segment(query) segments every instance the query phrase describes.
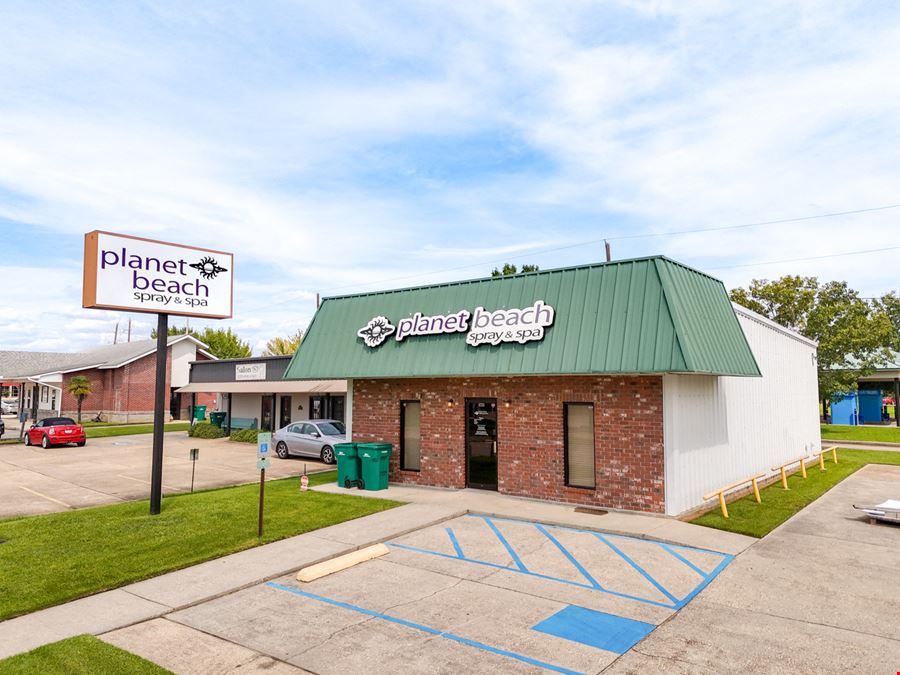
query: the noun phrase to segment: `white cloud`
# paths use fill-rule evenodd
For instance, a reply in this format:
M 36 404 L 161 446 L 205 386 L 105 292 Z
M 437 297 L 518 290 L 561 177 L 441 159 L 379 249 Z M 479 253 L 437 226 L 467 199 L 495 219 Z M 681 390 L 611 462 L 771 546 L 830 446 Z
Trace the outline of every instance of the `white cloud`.
M 505 261 L 553 266 L 599 260 L 603 244 L 552 250 L 611 236 L 616 257 L 661 252 L 718 273 L 731 285 L 791 271 L 845 278 L 872 295 L 895 286 L 892 254 L 716 270 L 727 265 L 819 255 L 900 243 L 891 211 L 735 231 L 653 239 L 614 239 L 619 235 L 747 222 L 899 203 L 900 83 L 895 73 L 900 54 L 897 10 L 889 6 L 845 7 L 837 3 L 591 2 L 497 2 L 403 6 L 350 2 L 321 6 L 219 4 L 197 8 L 162 1 L 132 8 L 83 3 L 63 15 L 33 3 L 0 26 L 0 88 L 0 218 L 35 225 L 34 234 L 15 243 L 33 267 L 10 267 L 0 310 L 0 347 L 53 344 L 72 349 L 112 341 L 117 314 L 81 311 L 78 257 L 55 255 L 57 241 L 75 248 L 83 231 L 107 228 L 236 252 L 235 320 L 208 325 L 231 326 L 258 348 L 266 339 L 307 326 L 316 296 L 486 274 Z M 141 316 L 132 333 L 148 336 L 153 321 Z

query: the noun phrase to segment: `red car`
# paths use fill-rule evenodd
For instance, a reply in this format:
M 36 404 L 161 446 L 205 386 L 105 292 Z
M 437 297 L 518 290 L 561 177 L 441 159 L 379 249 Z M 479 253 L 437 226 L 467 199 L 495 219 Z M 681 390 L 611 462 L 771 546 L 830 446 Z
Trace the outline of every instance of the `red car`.
M 75 443 L 79 446 L 84 446 L 86 441 L 85 431 L 83 427 L 70 418 L 58 417 L 44 419 L 31 426 L 25 435 L 25 444 L 30 446 L 39 444 L 45 449 L 55 445 Z

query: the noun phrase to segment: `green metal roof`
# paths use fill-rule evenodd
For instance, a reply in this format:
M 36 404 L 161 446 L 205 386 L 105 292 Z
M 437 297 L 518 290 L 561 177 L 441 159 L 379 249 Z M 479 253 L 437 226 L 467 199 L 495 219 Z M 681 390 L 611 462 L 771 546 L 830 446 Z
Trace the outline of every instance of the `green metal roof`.
M 655 373 L 701 373 L 759 377 L 759 370 L 721 281 L 663 257 L 651 257 L 502 277 L 496 277 L 413 288 L 328 298 L 324 299 L 285 374 L 285 379 L 319 379 L 550 374 Z M 555 309 L 554 321 L 540 341 L 469 347 L 464 333 L 412 336 L 398 342 L 393 335 L 373 349 L 356 334 L 375 316 L 386 316 L 393 325 L 417 312 L 426 315 L 446 314 L 483 307 L 488 310 L 530 307 L 539 299 Z

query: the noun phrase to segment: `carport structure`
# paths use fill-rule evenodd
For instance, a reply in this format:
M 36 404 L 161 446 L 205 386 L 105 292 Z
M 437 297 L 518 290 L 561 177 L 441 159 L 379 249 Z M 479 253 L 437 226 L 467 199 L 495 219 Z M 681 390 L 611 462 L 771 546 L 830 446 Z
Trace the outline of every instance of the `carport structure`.
M 733 555 L 683 545 L 552 524 L 468 514 L 387 541 L 389 554 L 304 584 L 289 575 L 168 615 L 169 619 L 314 672 L 325 673 L 368 672 L 526 672 L 595 673 L 612 663 L 693 599 L 732 561 Z
M 871 390 L 876 389 L 881 391 L 892 390 L 895 402 L 894 415 L 894 422 L 896 426 L 900 427 L 900 396 L 900 354 L 895 352 L 891 360 L 879 365 L 872 374 L 859 377 L 858 388 L 862 390 Z

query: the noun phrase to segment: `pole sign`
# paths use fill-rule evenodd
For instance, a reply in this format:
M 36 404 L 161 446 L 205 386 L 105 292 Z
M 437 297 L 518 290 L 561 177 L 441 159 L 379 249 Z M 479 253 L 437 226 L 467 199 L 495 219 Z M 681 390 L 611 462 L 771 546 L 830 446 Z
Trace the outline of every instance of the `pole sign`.
M 475 347 L 485 344 L 495 345 L 513 342 L 521 344 L 543 339 L 546 328 L 552 325 L 555 317 L 554 308 L 538 299 L 532 306 L 524 308 L 499 309 L 491 311 L 479 306 L 472 312 L 466 309 L 450 313 L 427 316 L 417 312 L 411 316 L 399 320 L 395 327 L 386 316 L 375 316 L 356 333 L 367 346 L 374 349 L 380 345 L 392 335 L 397 343 L 411 337 L 443 334 L 466 333 L 466 344 Z
M 269 456 L 269 449 L 271 445 L 272 435 L 270 432 L 257 433 L 258 454 L 261 459 Z
M 83 307 L 222 319 L 232 317 L 233 291 L 233 255 L 229 253 L 100 231 L 85 234 Z

